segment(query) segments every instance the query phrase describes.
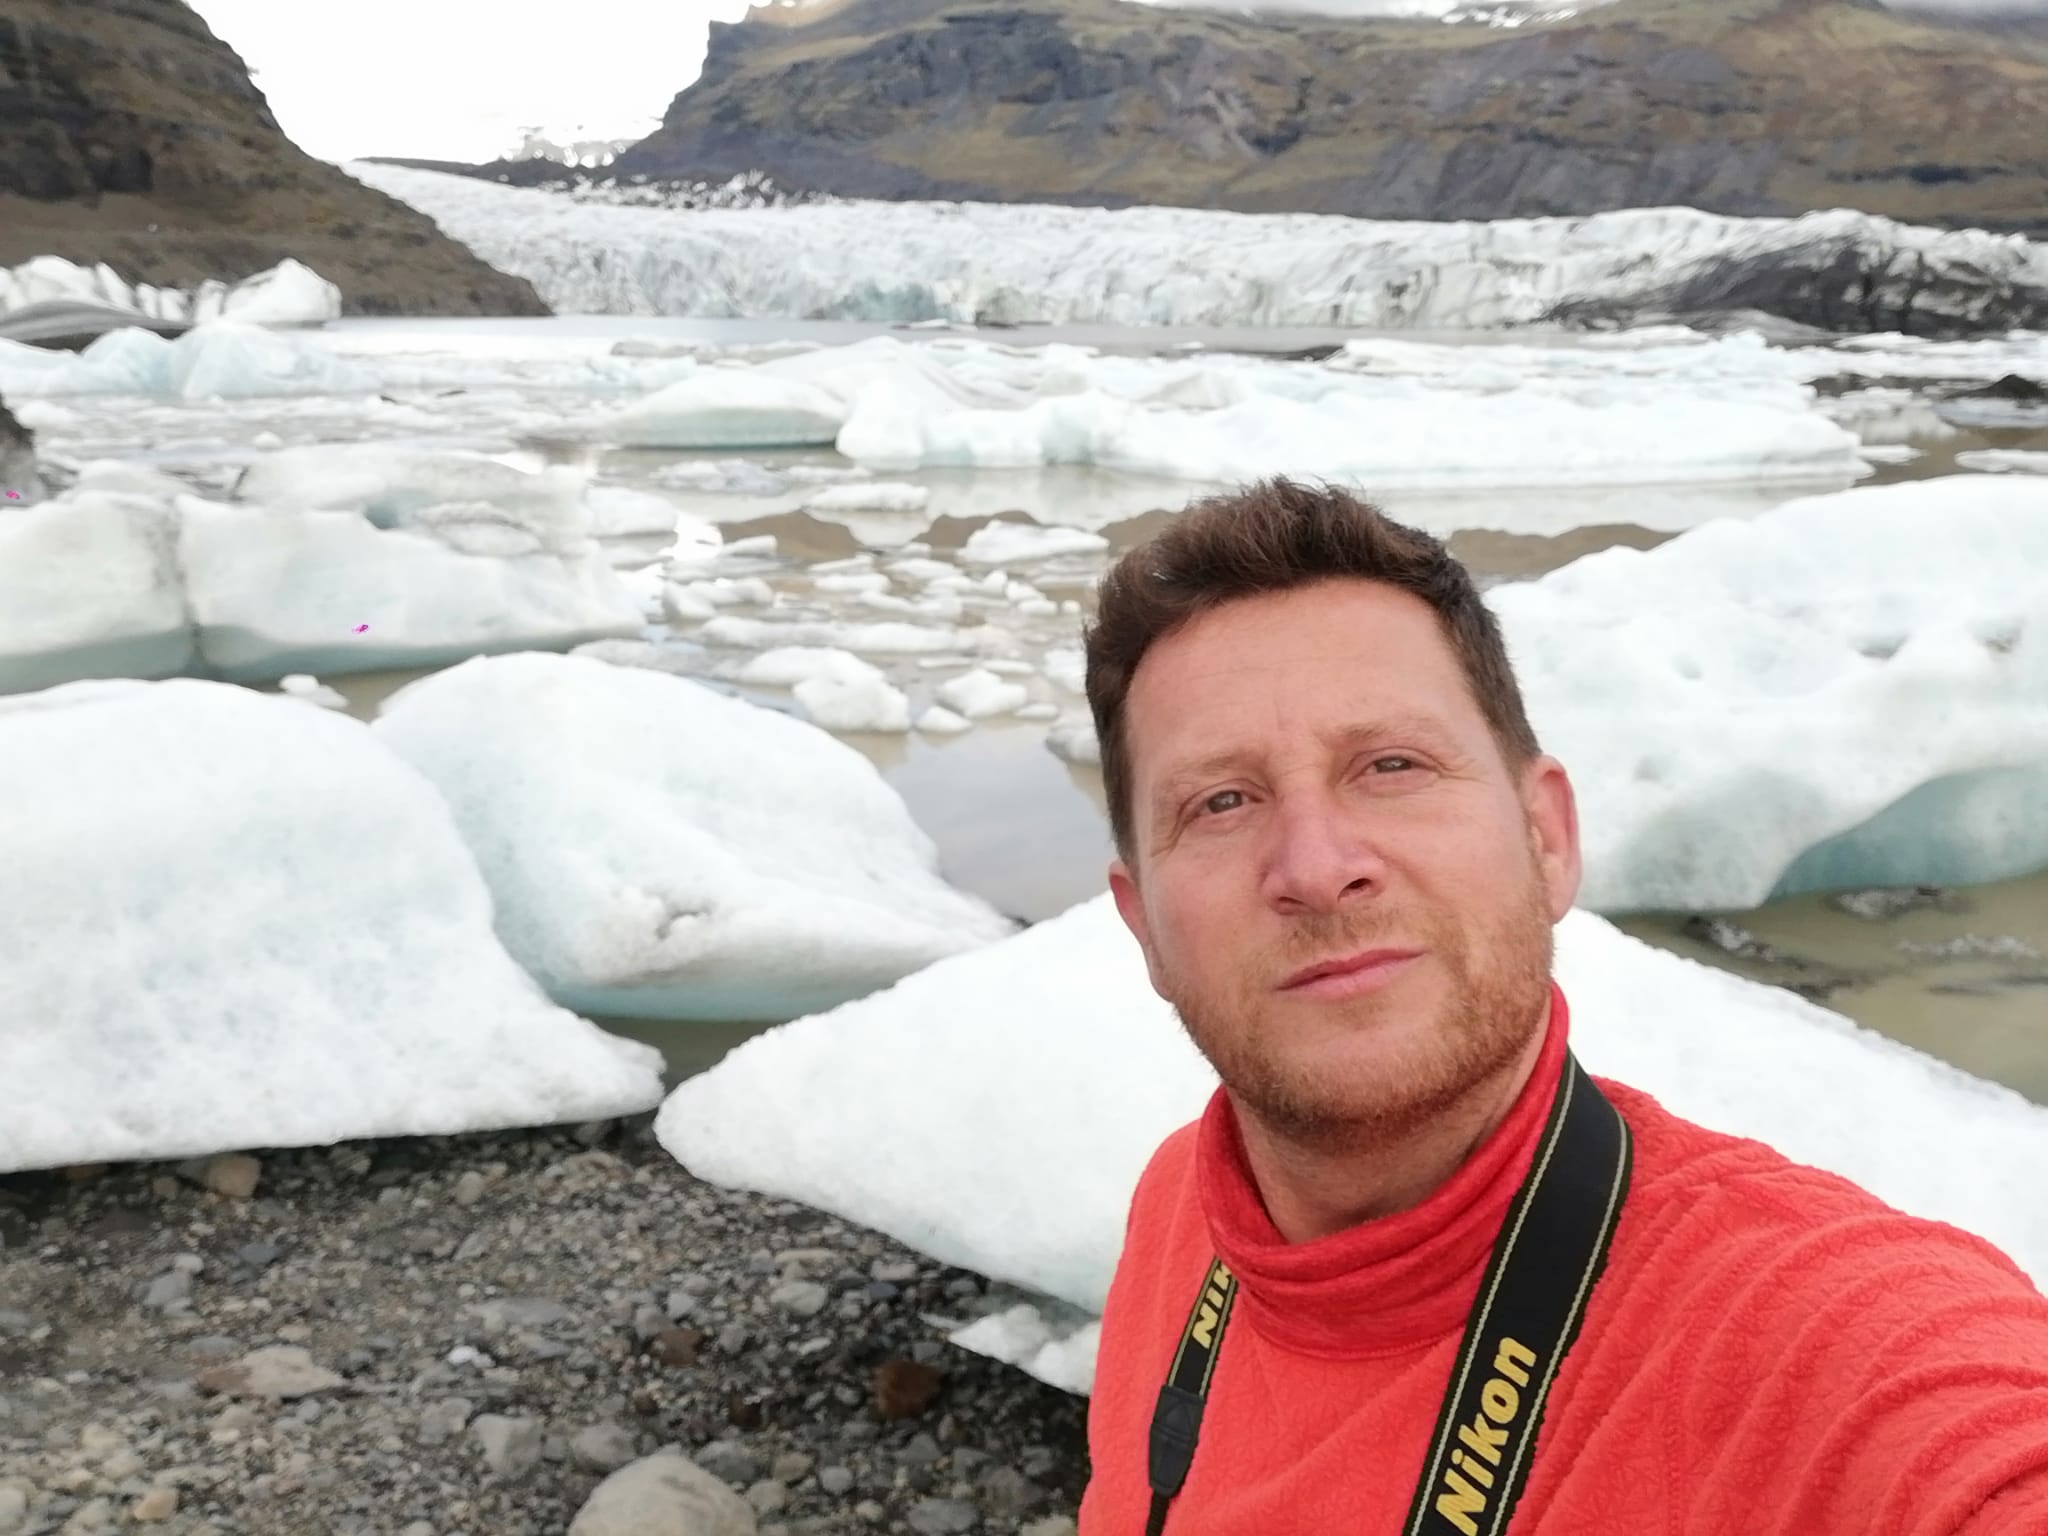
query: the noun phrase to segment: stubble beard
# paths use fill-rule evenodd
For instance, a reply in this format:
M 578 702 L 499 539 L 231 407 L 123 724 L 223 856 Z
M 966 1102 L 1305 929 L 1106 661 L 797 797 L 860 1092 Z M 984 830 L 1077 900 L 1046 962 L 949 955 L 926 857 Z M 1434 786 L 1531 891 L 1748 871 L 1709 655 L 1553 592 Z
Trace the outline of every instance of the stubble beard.
M 1402 1141 L 1439 1118 L 1488 1081 L 1505 1073 L 1547 1019 L 1554 927 L 1533 870 L 1519 902 L 1478 932 L 1449 920 L 1419 927 L 1378 918 L 1305 919 L 1268 972 L 1236 979 L 1220 996 L 1205 997 L 1178 985 L 1171 999 L 1186 1031 L 1242 1108 L 1255 1116 L 1270 1134 L 1318 1156 L 1354 1156 Z M 1321 957 L 1369 949 L 1383 942 L 1421 946 L 1449 978 L 1450 998 L 1426 1028 L 1405 1028 L 1405 1037 L 1374 1060 L 1370 1074 L 1305 1058 L 1299 1044 L 1280 1038 L 1313 1003 L 1275 1007 L 1272 980 Z M 1362 1029 L 1375 1027 L 1390 1009 L 1401 1008 L 1398 980 L 1392 992 L 1324 1006 L 1333 1020 L 1346 1013 Z

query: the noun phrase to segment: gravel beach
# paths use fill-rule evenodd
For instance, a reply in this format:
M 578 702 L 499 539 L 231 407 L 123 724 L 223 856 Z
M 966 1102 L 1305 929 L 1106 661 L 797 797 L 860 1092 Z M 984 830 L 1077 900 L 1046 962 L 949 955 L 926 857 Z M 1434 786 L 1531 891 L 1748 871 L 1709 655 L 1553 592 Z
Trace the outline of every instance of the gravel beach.
M 650 1115 L 577 1127 L 389 1140 L 0 1178 L 0 1534 L 86 1533 L 131 1528 L 219 1536 L 485 1536 L 672 1536 L 865 1532 L 1069 1536 L 1087 1474 L 1084 1401 L 944 1342 L 934 1318 L 967 1318 L 988 1284 L 809 1208 L 701 1183 L 657 1146 Z M 649 1495 L 643 1474 L 677 1467 L 672 1447 L 698 1468 Z

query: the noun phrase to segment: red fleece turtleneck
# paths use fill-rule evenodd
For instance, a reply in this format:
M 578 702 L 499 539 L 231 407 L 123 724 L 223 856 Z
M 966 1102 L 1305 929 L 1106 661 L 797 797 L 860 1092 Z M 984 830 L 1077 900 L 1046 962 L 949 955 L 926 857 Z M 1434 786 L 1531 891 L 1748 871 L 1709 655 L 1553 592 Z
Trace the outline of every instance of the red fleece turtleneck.
M 1630 1194 L 1578 1341 L 1557 1371 L 1511 1536 L 1810 1536 L 1836 1532 L 1891 1536 L 2048 1536 L 2048 1303 L 2004 1254 L 1955 1228 L 1903 1216 L 1844 1180 L 1671 1116 L 1645 1094 L 1596 1078 L 1630 1126 L 1636 1151 Z M 1093 1475 L 1081 1511 L 1080 1536 L 1143 1536 L 1150 1500 L 1145 1455 L 1152 1408 L 1211 1254 L 1220 1254 L 1240 1282 L 1193 1464 L 1164 1536 L 1394 1536 L 1402 1528 L 1468 1313 L 1505 1211 L 1527 1172 L 1562 1071 L 1570 1024 L 1564 996 L 1557 989 L 1538 1065 L 1503 1121 L 1446 1183 L 1414 1209 L 1294 1246 L 1273 1227 L 1248 1163 L 1232 1100 L 1220 1087 L 1200 1119 L 1166 1139 L 1141 1177 L 1103 1322 L 1089 1422 Z

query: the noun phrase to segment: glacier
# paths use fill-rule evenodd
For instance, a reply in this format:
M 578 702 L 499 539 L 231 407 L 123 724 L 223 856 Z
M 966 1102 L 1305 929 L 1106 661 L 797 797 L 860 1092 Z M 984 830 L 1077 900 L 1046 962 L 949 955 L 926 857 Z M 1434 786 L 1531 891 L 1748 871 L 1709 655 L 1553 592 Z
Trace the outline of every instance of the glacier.
M 1680 208 L 1628 210 L 1577 218 L 1421 222 L 1143 207 L 1111 210 L 1035 205 L 855 202 L 689 212 L 589 205 L 548 193 L 441 173 L 353 161 L 342 167 L 361 181 L 418 209 L 494 267 L 529 279 L 558 313 L 729 316 L 1012 324 L 1218 325 L 1476 329 L 1554 322 L 1567 312 L 1607 321 L 1676 312 L 1690 286 L 1707 292 L 1731 269 L 1785 263 L 1820 300 L 1874 276 L 1899 287 L 1916 332 L 2048 327 L 2048 247 L 2014 236 L 1930 229 L 1844 209 L 1787 218 L 1735 218 Z M 1826 276 L 1839 263 L 1857 273 Z
M 354 719 L 218 682 L 85 681 L 0 702 L 0 802 L 34 812 L 0 817 L 0 1075 L 10 1102 L 0 1121 L 0 1172 L 387 1136 L 434 1134 L 595 1119 L 651 1109 L 662 1097 L 660 1054 L 552 1005 L 493 935 L 491 897 L 443 796 Z

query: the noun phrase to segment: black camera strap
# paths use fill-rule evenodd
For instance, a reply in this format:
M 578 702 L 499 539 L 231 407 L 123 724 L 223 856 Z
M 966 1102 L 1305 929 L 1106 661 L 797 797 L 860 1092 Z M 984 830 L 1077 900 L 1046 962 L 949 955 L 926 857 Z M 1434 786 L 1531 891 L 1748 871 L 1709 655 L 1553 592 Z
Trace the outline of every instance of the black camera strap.
M 1570 1052 L 1532 1167 L 1505 1217 L 1464 1333 L 1403 1536 L 1500 1536 L 1526 1481 L 1546 1396 L 1559 1362 L 1577 1336 L 1589 1295 L 1604 1266 L 1630 1178 L 1631 1148 L 1627 1125 Z M 1153 1496 L 1146 1536 L 1161 1536 L 1169 1502 L 1180 1491 L 1192 1463 L 1206 1397 L 1236 1295 L 1237 1281 L 1219 1257 L 1211 1261 L 1155 1410 L 1149 1440 L 1149 1475 Z

